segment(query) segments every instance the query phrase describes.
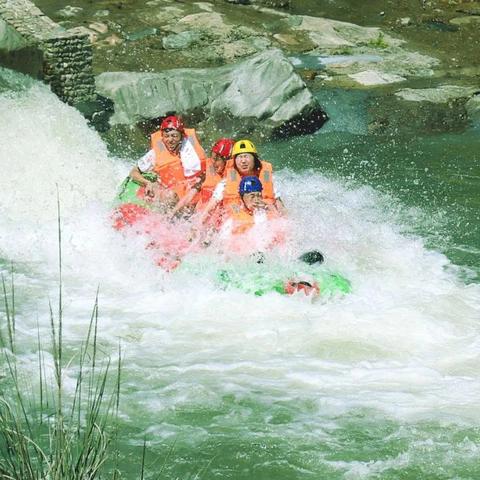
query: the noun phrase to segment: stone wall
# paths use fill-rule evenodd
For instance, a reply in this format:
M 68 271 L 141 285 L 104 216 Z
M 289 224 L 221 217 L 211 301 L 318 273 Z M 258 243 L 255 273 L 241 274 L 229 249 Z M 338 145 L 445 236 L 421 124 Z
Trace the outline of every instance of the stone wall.
M 27 0 L 0 0 L 0 64 L 5 66 L 31 75 L 43 80 L 50 85 L 52 90 L 65 102 L 74 105 L 95 100 L 95 86 L 92 68 L 92 48 L 87 34 L 77 29 L 66 30 L 47 17 L 32 3 Z

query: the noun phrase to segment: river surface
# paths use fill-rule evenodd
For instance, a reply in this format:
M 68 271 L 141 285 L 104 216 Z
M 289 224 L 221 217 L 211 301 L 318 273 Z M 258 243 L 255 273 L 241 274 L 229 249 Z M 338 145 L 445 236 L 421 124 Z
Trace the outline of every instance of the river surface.
M 138 478 L 144 436 L 149 446 L 147 466 L 156 458 L 164 467 L 163 478 L 245 479 L 472 479 L 480 477 L 480 375 L 480 241 L 479 223 L 480 158 L 477 132 L 409 138 L 376 138 L 335 123 L 316 134 L 259 146 L 265 158 L 273 160 L 284 200 L 291 214 L 294 241 L 285 261 L 303 250 L 319 247 L 326 255 L 326 267 L 351 279 L 353 294 L 312 304 L 272 293 L 259 298 L 236 290 L 219 290 L 210 278 L 223 260 L 215 254 L 201 275 L 184 272 L 169 274 L 155 266 L 139 238 L 122 236 L 111 228 L 109 215 L 117 187 L 135 159 L 112 157 L 102 140 L 77 111 L 61 103 L 45 86 L 19 75 L 0 70 L 0 163 L 0 268 L 6 272 L 12 263 L 15 271 L 18 343 L 25 372 L 36 370 L 37 321 L 45 342 L 49 337 L 48 299 L 56 299 L 58 288 L 57 189 L 60 197 L 62 221 L 65 340 L 67 353 L 77 351 L 85 335 L 98 286 L 100 290 L 99 343 L 104 354 L 114 356 L 120 342 L 124 356 L 120 409 L 122 466 L 128 478 Z M 74 372 L 67 369 L 65 387 L 71 394 Z

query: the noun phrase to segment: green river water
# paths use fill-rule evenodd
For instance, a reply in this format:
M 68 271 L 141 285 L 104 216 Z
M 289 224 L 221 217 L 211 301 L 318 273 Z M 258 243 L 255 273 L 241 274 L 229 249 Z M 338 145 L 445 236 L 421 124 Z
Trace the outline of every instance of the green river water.
M 363 128 L 363 107 L 351 97 L 317 93 L 332 120 L 316 134 L 258 145 L 264 157 L 273 162 L 281 191 L 292 218 L 295 240 L 288 258 L 316 246 L 326 254 L 326 266 L 347 276 L 352 282 L 353 294 L 312 304 L 272 294 L 258 298 L 236 290 L 217 290 L 212 279 L 223 260 L 210 251 L 211 259 L 200 277 L 183 271 L 171 276 L 154 266 L 138 238 L 122 237 L 110 228 L 108 217 L 115 190 L 135 159 L 114 157 L 98 134 L 89 128 L 79 113 L 57 100 L 43 85 L 2 69 L 0 73 L 0 161 L 5 174 L 0 181 L 0 269 L 5 272 L 14 264 L 17 302 L 17 335 L 22 371 L 30 388 L 36 389 L 37 325 L 46 343 L 49 336 L 48 298 L 56 302 L 58 271 L 56 236 L 56 184 L 62 201 L 64 307 L 66 358 L 77 352 L 85 336 L 97 286 L 100 290 L 99 348 L 102 354 L 115 357 L 119 342 L 124 355 L 120 407 L 120 466 L 126 479 L 139 478 L 143 441 L 147 440 L 146 478 L 186 479 L 251 480 L 337 479 L 474 480 L 480 477 L 480 349 L 480 155 L 478 130 L 426 135 L 373 136 Z M 71 395 L 76 371 L 72 365 L 65 372 L 65 396 Z M 46 351 L 47 378 L 54 369 Z

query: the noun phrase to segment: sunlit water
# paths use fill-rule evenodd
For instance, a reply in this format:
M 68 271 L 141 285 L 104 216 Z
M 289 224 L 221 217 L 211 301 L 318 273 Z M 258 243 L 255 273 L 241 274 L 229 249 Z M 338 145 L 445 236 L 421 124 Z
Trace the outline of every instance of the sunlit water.
M 425 246 L 434 230 L 442 233 L 452 219 L 417 201 L 409 202 L 404 193 L 372 188 L 369 177 L 347 179 L 343 168 L 330 168 L 324 152 L 315 158 L 317 137 L 309 137 L 267 147 L 278 167 L 288 154 L 289 167 L 278 171 L 277 179 L 290 212 L 294 240 L 282 260 L 287 264 L 299 252 L 319 247 L 326 255 L 326 268 L 340 272 L 352 281 L 353 294 L 312 304 L 272 293 L 259 298 L 234 289 L 219 290 L 212 278 L 224 259 L 211 253 L 210 266 L 195 274 L 183 271 L 170 274 L 155 266 L 140 237 L 121 235 L 110 227 L 111 200 L 132 159 L 111 159 L 104 144 L 76 111 L 60 103 L 45 87 L 33 82 L 21 91 L 0 94 L 0 158 L 3 174 L 1 178 L 0 254 L 5 272 L 13 262 L 16 283 L 18 336 L 27 368 L 35 368 L 37 319 L 42 338 L 49 339 L 48 298 L 56 300 L 58 287 L 57 191 L 61 209 L 65 335 L 67 350 L 76 350 L 84 338 L 98 286 L 100 290 L 99 342 L 104 353 L 114 355 L 120 343 L 124 356 L 121 408 L 122 427 L 121 446 L 132 479 L 139 470 L 141 447 L 145 436 L 152 456 L 166 457 L 169 447 L 175 445 L 163 471 L 166 478 L 217 478 L 223 479 L 364 478 L 476 478 L 480 473 L 479 350 L 480 286 L 439 251 Z M 446 238 L 447 248 L 456 248 L 455 236 Z M 66 389 L 73 385 L 67 372 Z M 307 158 L 302 163 L 300 144 Z

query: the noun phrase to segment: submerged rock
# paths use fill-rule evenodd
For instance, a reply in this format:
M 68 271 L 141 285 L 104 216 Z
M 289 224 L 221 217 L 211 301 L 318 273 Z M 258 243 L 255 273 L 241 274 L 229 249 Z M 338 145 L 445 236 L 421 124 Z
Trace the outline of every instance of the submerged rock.
M 286 57 L 278 49 L 270 49 L 237 64 L 210 69 L 178 69 L 157 73 L 110 72 L 97 76 L 97 90 L 115 103 L 115 114 L 112 118 L 112 124 L 131 124 L 165 115 L 172 112 L 194 117 L 206 126 L 218 125 L 225 134 L 259 132 L 267 136 L 300 134 L 318 130 L 327 118 L 313 96 Z
M 369 107 L 369 113 L 371 120 L 371 127 L 380 133 L 394 133 L 401 132 L 411 134 L 423 133 L 428 134 L 442 132 L 460 132 L 480 123 L 480 97 L 477 101 L 478 87 L 451 85 L 441 85 L 435 88 L 406 88 L 396 91 L 393 95 L 379 96 L 377 101 L 372 103 Z
M 407 89 L 403 89 L 395 93 L 396 96 L 408 101 L 413 102 L 445 103 L 461 99 L 465 100 L 471 97 L 478 89 L 478 87 L 469 87 L 453 85 L 442 85 L 436 88 L 416 89 L 409 88 Z
M 475 128 L 480 128 L 480 91 L 479 91 L 469 100 L 468 100 L 465 106 L 470 121 Z

